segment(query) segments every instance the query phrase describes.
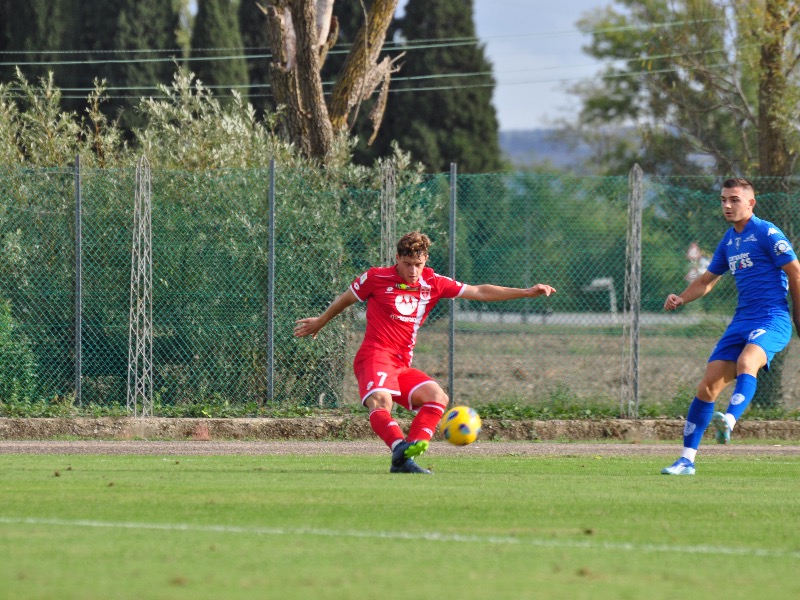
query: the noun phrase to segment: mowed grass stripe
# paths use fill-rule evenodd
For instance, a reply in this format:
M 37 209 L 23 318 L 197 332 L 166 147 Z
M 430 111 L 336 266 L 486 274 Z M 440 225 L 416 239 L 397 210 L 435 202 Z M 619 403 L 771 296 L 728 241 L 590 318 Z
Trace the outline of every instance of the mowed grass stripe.
M 106 522 L 100 521 L 53 519 L 30 517 L 26 518 L 0 517 L 0 524 L 19 525 L 125 529 L 207 533 L 285 536 L 316 536 L 336 538 L 356 538 L 454 543 L 470 543 L 512 545 L 528 545 L 540 547 L 597 550 L 614 550 L 636 552 L 725 555 L 800 559 L 800 551 L 783 551 L 760 548 L 737 548 L 718 546 L 680 546 L 630 543 L 532 539 L 513 536 L 485 536 L 469 534 L 452 534 L 437 532 L 416 533 L 395 531 L 374 531 L 334 530 L 311 528 L 274 528 L 219 525 L 200 525 L 180 523 Z

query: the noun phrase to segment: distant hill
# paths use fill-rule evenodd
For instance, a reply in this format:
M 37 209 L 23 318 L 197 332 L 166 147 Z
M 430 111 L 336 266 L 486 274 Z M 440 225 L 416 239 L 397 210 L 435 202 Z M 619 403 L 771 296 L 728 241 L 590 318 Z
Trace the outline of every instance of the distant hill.
M 499 135 L 500 146 L 504 157 L 517 167 L 528 167 L 548 164 L 559 169 L 572 170 L 579 170 L 585 161 L 589 159 L 591 152 L 587 145 L 571 136 L 565 136 L 563 131 L 555 129 L 536 129 L 532 130 L 523 130 L 501 131 Z

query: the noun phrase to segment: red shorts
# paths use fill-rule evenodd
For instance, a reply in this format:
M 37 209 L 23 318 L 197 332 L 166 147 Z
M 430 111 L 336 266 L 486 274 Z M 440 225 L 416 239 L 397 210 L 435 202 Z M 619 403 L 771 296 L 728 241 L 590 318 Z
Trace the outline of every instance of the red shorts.
M 409 410 L 415 410 L 411 407 L 410 398 L 414 391 L 421 386 L 434 381 L 430 376 L 420 370 L 408 367 L 404 363 L 398 356 L 370 349 L 356 353 L 353 365 L 354 372 L 358 383 L 362 405 L 372 392 L 381 391 L 386 391 L 390 393 L 394 402 Z

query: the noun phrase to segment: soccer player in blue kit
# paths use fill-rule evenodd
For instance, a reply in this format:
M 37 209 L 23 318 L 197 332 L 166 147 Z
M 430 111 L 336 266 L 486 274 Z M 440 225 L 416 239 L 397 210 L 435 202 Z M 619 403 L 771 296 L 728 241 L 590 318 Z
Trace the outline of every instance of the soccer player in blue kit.
M 738 303 L 732 321 L 710 355 L 703 378 L 697 388 L 697 394 L 690 405 L 685 423 L 682 455 L 675 463 L 660 472 L 669 475 L 695 475 L 695 457 L 703 435 L 711 423 L 715 428 L 717 442 L 724 444 L 730 442 L 730 432 L 755 394 L 759 368 L 769 369 L 770 359 L 789 344 L 792 333 L 792 320 L 800 333 L 800 264 L 789 240 L 775 225 L 754 215 L 755 193 L 752 184 L 742 177 L 725 180 L 721 192 L 721 206 L 725 220 L 732 225 L 722 238 L 706 271 L 692 282 L 679 295 L 669 294 L 664 305 L 665 310 L 671 311 L 708 294 L 725 272 L 730 271 L 734 278 L 738 297 Z M 715 412 L 715 399 L 732 380 L 736 382 L 726 413 Z M 791 314 L 787 300 L 787 289 L 792 301 Z

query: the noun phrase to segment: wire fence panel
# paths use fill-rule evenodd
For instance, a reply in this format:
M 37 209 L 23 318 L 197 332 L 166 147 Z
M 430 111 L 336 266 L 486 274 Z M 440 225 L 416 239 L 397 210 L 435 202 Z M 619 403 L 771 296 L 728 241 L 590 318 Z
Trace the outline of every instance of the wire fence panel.
M 282 171 L 278 164 L 274 181 L 274 247 L 270 248 L 270 170 L 199 172 L 152 170 L 152 335 L 154 412 L 181 405 L 223 414 L 225 406 L 250 409 L 284 405 L 338 406 L 359 401 L 350 365 L 364 328 L 363 306 L 356 306 L 327 325 L 316 340 L 293 338 L 295 320 L 317 315 L 363 271 L 386 260 L 386 231 L 424 230 L 434 241 L 429 264 L 442 274 L 449 274 L 451 244 L 455 250 L 455 278 L 470 284 L 490 283 L 521 288 L 545 282 L 559 290 L 553 297 L 497 303 L 456 300 L 452 399 L 458 403 L 582 401 L 617 405 L 622 385 L 629 185 L 627 177 L 588 177 L 527 173 L 458 175 L 455 239 L 449 234 L 451 176 L 441 175 L 413 179 L 382 174 L 375 182 L 331 185 L 323 171 Z M 83 404 L 125 407 L 128 370 L 135 171 L 82 169 L 82 228 L 76 232 L 75 170 L 9 169 L 0 171 L 0 237 L 4 252 L 0 280 L 0 402 L 29 402 L 74 397 L 79 368 Z M 665 296 L 678 292 L 703 270 L 726 226 L 718 205 L 720 179 L 644 177 L 642 208 L 639 383 L 642 405 L 688 399 L 702 374 L 709 351 L 731 317 L 736 303 L 732 277 L 724 277 L 710 295 L 673 314 L 662 311 Z M 437 307 L 419 335 L 414 364 L 449 386 L 450 314 L 447 300 Z M 758 215 L 776 223 L 795 243 L 800 232 L 800 207 L 796 180 L 758 180 Z M 793 344 L 776 362 L 781 375 L 769 394 L 783 404 L 798 404 L 800 363 Z M 81 289 L 81 363 L 76 364 L 76 289 Z M 82 246 L 82 286 L 76 280 L 76 234 Z M 382 223 L 382 215 L 394 215 L 396 223 Z
M 74 387 L 74 274 L 75 270 L 74 205 L 74 170 L 21 170 L 13 169 L 0 171 L 0 231 L 2 235 L 3 259 L 1 266 L 2 300 L 3 342 L 0 356 L 3 400 L 29 400 L 39 396 L 50 398 L 72 394 Z

